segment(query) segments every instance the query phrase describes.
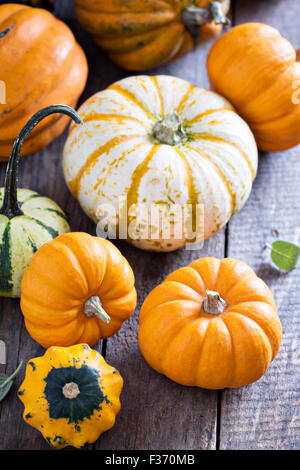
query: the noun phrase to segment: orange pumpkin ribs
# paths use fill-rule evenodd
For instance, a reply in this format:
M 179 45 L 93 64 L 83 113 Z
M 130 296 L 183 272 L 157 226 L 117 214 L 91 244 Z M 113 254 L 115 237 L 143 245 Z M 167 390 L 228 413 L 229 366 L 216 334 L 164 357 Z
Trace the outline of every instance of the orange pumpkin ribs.
M 202 258 L 192 262 L 189 266 L 178 269 L 167 277 L 164 282 L 155 288 L 145 300 L 140 312 L 139 344 L 142 353 L 148 363 L 158 372 L 183 385 L 196 386 L 209 389 L 217 389 L 241 387 L 257 380 L 265 373 L 278 351 L 281 341 L 281 325 L 271 291 L 249 266 L 242 262 L 231 258 L 221 260 L 214 258 Z

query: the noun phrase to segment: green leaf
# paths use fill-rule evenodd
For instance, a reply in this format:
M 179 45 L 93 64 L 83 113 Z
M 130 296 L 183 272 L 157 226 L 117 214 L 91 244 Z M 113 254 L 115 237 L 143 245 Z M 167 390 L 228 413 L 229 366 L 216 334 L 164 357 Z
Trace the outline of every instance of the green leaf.
M 296 245 L 292 243 L 280 240 L 278 240 L 274 242 L 273 241 L 272 246 L 267 245 L 271 250 L 271 258 L 274 263 L 278 268 L 282 270 L 289 271 L 293 269 L 296 265 L 300 255 L 300 246 Z
M 7 378 L 8 378 L 6 374 L 1 373 L 0 376 L 0 402 L 3 400 L 8 393 L 13 383 L 13 382 L 9 380 L 7 383 Z M 6 385 L 4 384 L 6 381 Z
M 13 383 L 13 379 L 18 373 L 22 367 L 23 363 L 23 359 L 17 368 L 10 377 L 3 373 L 0 374 L 0 402 L 3 400 L 8 393 Z

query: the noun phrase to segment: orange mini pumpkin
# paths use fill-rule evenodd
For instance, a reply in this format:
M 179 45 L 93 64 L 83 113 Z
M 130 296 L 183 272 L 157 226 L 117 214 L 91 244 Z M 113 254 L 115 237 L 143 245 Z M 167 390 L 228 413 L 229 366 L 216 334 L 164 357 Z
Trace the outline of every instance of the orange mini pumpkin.
M 151 68 L 176 59 L 194 49 L 197 44 L 213 37 L 220 33 L 222 29 L 222 24 L 229 24 L 225 16 L 229 9 L 230 0 L 126 0 L 74 0 L 76 16 L 83 27 L 92 34 L 95 40 L 109 55 L 112 60 L 125 69 L 139 71 Z
M 228 99 L 251 128 L 259 148 L 264 151 L 280 151 L 288 149 L 298 144 L 300 139 L 300 68 L 299 55 L 288 41 L 282 37 L 278 31 L 270 26 L 258 23 L 247 23 L 235 27 L 228 31 L 213 44 L 208 56 L 207 64 L 209 79 L 212 86 L 216 91 Z
M 109 241 L 80 232 L 64 234 L 45 244 L 35 253 L 24 275 L 21 286 L 21 307 L 25 320 L 26 327 L 31 336 L 44 347 L 55 346 L 68 346 L 83 342 L 92 346 L 96 344 L 100 338 L 106 338 L 117 332 L 125 321 L 134 311 L 136 304 L 136 291 L 134 285 L 134 275 L 129 264 L 116 247 Z
M 188 266 L 177 270 L 167 277 L 165 281 L 151 292 L 145 300 L 140 312 L 139 342 L 141 351 L 147 361 L 154 369 L 180 384 L 211 389 L 233 388 L 244 386 L 257 380 L 265 373 L 278 351 L 281 341 L 281 326 L 272 294 L 267 286 L 248 265 L 235 259 L 227 258 L 221 260 L 214 258 L 202 258 L 193 262 Z
M 85 54 L 77 42 L 68 26 L 44 9 L 34 8 L 18 4 L 2 4 L 0 8 L 0 55 L 1 59 L 0 76 L 1 81 L 0 100 L 0 160 L 8 160 L 14 140 L 27 121 L 38 110 L 54 103 L 62 103 L 75 107 L 78 99 L 85 86 L 88 70 Z M 67 116 L 56 115 L 48 118 L 34 130 L 23 146 L 21 156 L 28 155 L 41 149 L 56 137 L 62 133 L 68 122 Z

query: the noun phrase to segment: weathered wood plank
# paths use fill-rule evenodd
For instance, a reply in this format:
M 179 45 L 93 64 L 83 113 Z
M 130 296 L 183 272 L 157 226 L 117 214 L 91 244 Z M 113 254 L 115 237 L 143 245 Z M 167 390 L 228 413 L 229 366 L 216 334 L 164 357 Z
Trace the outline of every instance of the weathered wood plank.
M 299 357 L 299 340 L 300 326 L 299 311 L 300 303 L 298 294 L 300 278 L 300 266 L 288 274 L 281 273 L 270 265 L 270 251 L 264 249 L 266 243 L 271 242 L 277 237 L 298 243 L 300 239 L 300 207 L 299 192 L 300 170 L 300 146 L 289 151 L 276 154 L 261 154 L 258 174 L 251 197 L 243 211 L 230 222 L 228 232 L 228 256 L 239 258 L 250 264 L 268 284 L 274 293 L 283 327 L 283 342 L 279 353 L 265 376 L 255 384 L 241 389 L 224 391 L 221 408 L 220 449 L 295 449 L 300 448 Z M 274 2 L 262 1 L 255 2 L 255 9 L 253 2 L 236 1 L 235 19 L 237 23 L 252 21 L 264 22 L 278 28 L 285 37 L 290 40 L 295 47 L 299 47 L 300 43 L 299 17 L 300 5 L 292 0 Z

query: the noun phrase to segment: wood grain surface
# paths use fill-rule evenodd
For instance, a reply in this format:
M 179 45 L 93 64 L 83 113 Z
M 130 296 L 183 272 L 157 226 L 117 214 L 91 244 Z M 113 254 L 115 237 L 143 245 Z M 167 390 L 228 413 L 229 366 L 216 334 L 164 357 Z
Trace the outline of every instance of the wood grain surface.
M 115 336 L 98 344 L 97 349 L 105 356 L 107 361 L 119 369 L 126 382 L 121 397 L 122 407 L 114 428 L 102 436 L 90 449 L 149 449 L 153 450 L 184 449 L 300 449 L 299 347 L 300 305 L 298 294 L 300 278 L 300 267 L 285 275 L 271 266 L 269 252 L 263 247 L 278 237 L 300 243 L 300 204 L 299 193 L 300 171 L 300 146 L 287 152 L 276 154 L 260 154 L 259 171 L 251 196 L 243 210 L 230 221 L 227 228 L 206 242 L 203 249 L 198 251 L 181 250 L 168 254 L 156 254 L 139 251 L 123 242 L 115 242 L 134 269 L 139 298 L 136 312 Z M 256 383 L 241 389 L 217 392 L 180 386 L 153 371 L 145 362 L 138 349 L 137 336 L 139 309 L 145 297 L 168 273 L 198 257 L 207 255 L 216 257 L 233 256 L 249 263 L 270 286 L 275 296 L 284 330 L 283 344 L 277 357 L 265 376 Z M 68 190 L 63 179 L 61 163 L 62 151 L 67 132 L 43 150 L 20 161 L 20 186 L 35 190 L 55 200 L 68 214 L 72 231 L 84 231 L 95 235 L 95 226 L 84 214 Z M 293 0 L 254 0 L 237 0 L 232 2 L 231 18 L 234 25 L 248 21 L 265 22 L 278 28 L 296 48 L 300 46 L 300 31 L 299 27 L 300 3 Z M 117 80 L 129 75 L 110 62 L 106 56 L 94 43 L 90 36 L 79 27 L 74 17 L 71 0 L 60 0 L 57 4 L 56 15 L 65 21 L 71 28 L 87 54 L 90 72 L 87 86 L 81 98 L 80 102 Z M 12 372 L 20 360 L 42 355 L 44 350 L 30 338 L 25 328 L 18 301 L 1 298 L 0 303 L 0 339 L 6 342 L 8 359 L 6 366 L 0 366 L 0 371 Z M 23 369 L 9 394 L 0 406 L 0 449 L 48 449 L 48 445 L 37 431 L 27 425 L 22 418 L 22 406 L 16 395 L 17 388 L 24 376 Z M 191 54 L 172 64 L 152 70 L 148 73 L 175 75 L 201 86 L 208 87 L 205 65 L 207 52 L 211 44 L 205 44 Z M 0 179 L 4 180 L 5 166 L 2 162 L 0 166 Z

